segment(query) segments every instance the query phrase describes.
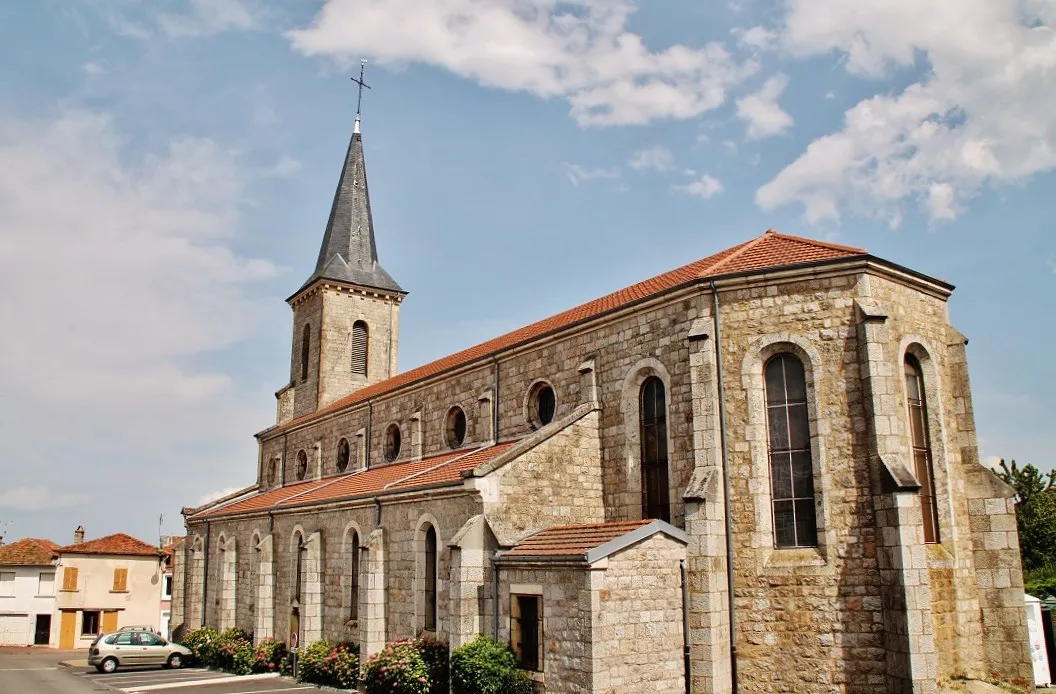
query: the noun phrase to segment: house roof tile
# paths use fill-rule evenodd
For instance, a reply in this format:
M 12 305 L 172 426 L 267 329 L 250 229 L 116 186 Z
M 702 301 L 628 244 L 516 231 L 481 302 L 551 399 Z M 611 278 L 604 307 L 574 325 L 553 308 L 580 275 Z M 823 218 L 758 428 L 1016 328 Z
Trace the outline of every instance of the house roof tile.
M 694 281 L 729 275 L 868 255 L 864 249 L 828 243 L 779 233 L 771 229 L 761 236 L 715 254 L 583 304 L 480 344 L 358 390 L 327 406 L 272 429 L 269 433 L 285 430 L 311 421 L 322 416 L 385 394 L 412 383 L 525 343 L 552 332 L 601 315 Z
M 515 442 L 510 441 L 481 448 L 449 452 L 415 461 L 408 461 L 382 465 L 320 480 L 301 483 L 267 491 L 218 508 L 208 510 L 191 517 L 197 519 L 309 504 L 319 504 L 381 493 L 387 491 L 404 491 L 436 485 L 461 483 L 463 471 L 471 469 L 492 459 L 510 448 Z
M 537 557 L 542 558 L 565 557 L 585 557 L 591 551 L 628 533 L 655 522 L 649 519 L 594 524 L 562 526 L 549 528 L 527 538 L 518 543 L 509 551 L 502 555 L 505 557 Z
M 58 552 L 64 554 L 94 554 L 117 555 L 153 556 L 159 555 L 159 548 L 141 541 L 124 533 L 117 533 L 77 544 L 73 544 L 58 548 Z
M 25 538 L 6 545 L 0 546 L 0 565 L 15 566 L 43 566 L 50 565 L 57 552 L 58 545 L 50 540 L 33 538 Z

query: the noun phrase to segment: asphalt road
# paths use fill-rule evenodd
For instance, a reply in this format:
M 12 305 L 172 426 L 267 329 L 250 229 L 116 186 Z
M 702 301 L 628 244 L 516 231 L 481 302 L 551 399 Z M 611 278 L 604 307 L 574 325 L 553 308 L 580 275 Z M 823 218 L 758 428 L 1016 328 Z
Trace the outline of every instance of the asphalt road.
M 94 668 L 61 666 L 59 662 L 64 660 L 84 662 L 84 653 L 63 652 L 47 649 L 0 649 L 0 694 L 83 694 L 105 692 L 121 694 L 125 692 L 134 694 L 145 686 L 144 694 L 266 694 L 308 694 L 319 689 L 282 678 L 241 678 L 194 668 L 171 670 L 156 668 L 123 668 L 110 675 L 99 674 Z M 186 685 L 196 681 L 213 682 L 206 684 Z
M 4 694 L 82 694 L 113 691 L 102 683 L 93 682 L 73 676 L 68 668 L 58 665 L 59 661 L 70 656 L 68 652 L 64 654 L 53 650 L 26 649 L 19 652 L 0 652 L 0 691 Z

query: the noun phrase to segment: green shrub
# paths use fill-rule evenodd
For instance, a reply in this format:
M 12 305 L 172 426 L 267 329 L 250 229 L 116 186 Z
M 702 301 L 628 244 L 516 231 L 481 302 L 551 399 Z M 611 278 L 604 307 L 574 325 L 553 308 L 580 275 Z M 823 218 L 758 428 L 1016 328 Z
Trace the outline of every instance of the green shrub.
M 454 650 L 451 655 L 451 686 L 452 694 L 503 694 L 511 673 L 515 668 L 515 657 L 507 644 L 497 642 L 485 635 L 478 635 L 473 641 Z
M 397 641 L 390 644 L 370 658 L 364 666 L 365 694 L 428 694 L 430 690 L 429 671 L 414 641 Z
M 429 694 L 449 694 L 449 673 L 450 651 L 448 642 L 423 634 L 415 640 L 415 644 L 426 666 L 430 683 Z
M 252 672 L 256 673 L 277 672 L 282 671 L 282 666 L 287 657 L 287 648 L 285 643 L 268 637 L 259 642 L 253 650 Z
M 523 670 L 515 669 L 510 671 L 507 675 L 500 691 L 504 694 L 534 694 L 534 683 L 528 673 Z
M 194 659 L 200 666 L 211 666 L 215 664 L 220 634 L 216 630 L 209 627 L 201 627 L 186 633 L 180 643 L 191 650 Z
M 359 660 L 357 651 L 346 644 L 334 645 L 324 640 L 311 643 L 301 654 L 298 667 L 298 679 L 303 682 L 346 689 L 354 688 L 358 684 L 359 668 Z
M 219 633 L 216 642 L 215 654 L 210 665 L 237 674 L 248 674 L 251 670 L 252 654 L 253 648 L 251 638 L 243 629 L 231 628 Z

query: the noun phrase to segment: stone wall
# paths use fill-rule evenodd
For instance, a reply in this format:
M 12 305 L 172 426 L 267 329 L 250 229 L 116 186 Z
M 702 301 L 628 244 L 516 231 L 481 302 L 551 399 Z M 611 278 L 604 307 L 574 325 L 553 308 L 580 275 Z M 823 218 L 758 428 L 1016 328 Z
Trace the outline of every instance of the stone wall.
M 590 572 L 593 617 L 592 652 L 594 674 L 592 691 L 598 694 L 630 694 L 660 692 L 685 692 L 683 649 L 682 595 L 680 562 L 685 558 L 685 547 L 679 542 L 658 534 L 630 548 L 604 559 L 604 569 Z

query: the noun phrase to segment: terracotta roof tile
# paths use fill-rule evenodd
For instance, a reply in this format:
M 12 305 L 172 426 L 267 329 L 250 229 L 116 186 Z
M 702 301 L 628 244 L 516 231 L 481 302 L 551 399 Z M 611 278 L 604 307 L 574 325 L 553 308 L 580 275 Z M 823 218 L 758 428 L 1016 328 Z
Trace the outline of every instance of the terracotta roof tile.
M 0 547 L 0 565 L 17 566 L 43 566 L 50 565 L 55 556 L 58 545 L 50 540 L 33 538 L 26 538 Z
M 866 250 L 782 234 L 771 229 L 755 239 L 586 303 L 483 343 L 361 389 L 313 413 L 300 417 L 272 430 L 279 431 L 305 423 L 324 415 L 365 401 L 453 368 L 465 365 L 503 350 L 525 343 L 554 331 L 600 315 L 693 281 L 752 271 L 768 270 L 795 265 L 866 255 Z
M 492 459 L 510 448 L 516 442 L 506 442 L 482 448 L 448 452 L 419 460 L 388 464 L 308 483 L 296 484 L 262 493 L 235 503 L 195 515 L 195 519 L 315 503 L 319 504 L 396 490 L 402 491 L 439 484 L 461 482 L 462 473 Z
M 504 557 L 585 557 L 588 552 L 630 532 L 653 522 L 651 519 L 594 524 L 561 526 L 549 528 L 527 538 L 514 546 Z
M 159 555 L 159 548 L 141 541 L 124 533 L 118 533 L 77 544 L 73 544 L 58 548 L 58 552 L 68 554 L 96 554 L 119 555 L 154 556 Z

